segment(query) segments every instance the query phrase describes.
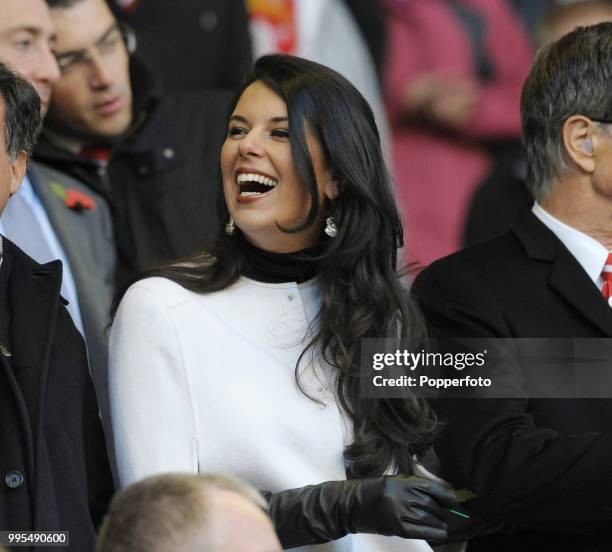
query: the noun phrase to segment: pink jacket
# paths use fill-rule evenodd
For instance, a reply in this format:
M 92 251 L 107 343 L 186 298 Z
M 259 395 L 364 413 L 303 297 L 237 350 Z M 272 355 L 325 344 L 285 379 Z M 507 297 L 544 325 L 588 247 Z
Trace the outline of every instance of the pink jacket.
M 478 79 L 468 34 L 450 5 L 453 0 L 387 0 L 390 7 L 389 26 L 389 45 L 385 78 L 385 92 L 393 133 L 393 149 L 398 195 L 405 217 L 408 258 L 424 265 L 457 249 L 468 202 L 474 189 L 490 170 L 491 160 L 486 148 L 487 141 L 503 138 L 518 138 L 520 134 L 519 100 L 521 88 L 532 62 L 532 52 L 528 36 L 517 16 L 504 0 L 454 0 L 477 10 L 485 22 L 485 44 L 494 74 L 494 79 L 482 84 L 480 99 L 473 117 L 453 136 L 431 130 L 403 115 L 400 100 L 403 89 L 413 78 L 426 73 L 436 72 Z

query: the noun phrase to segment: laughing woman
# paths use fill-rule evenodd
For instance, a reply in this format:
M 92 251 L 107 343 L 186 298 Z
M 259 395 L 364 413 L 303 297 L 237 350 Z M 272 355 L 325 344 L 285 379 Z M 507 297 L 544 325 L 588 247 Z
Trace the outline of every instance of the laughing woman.
M 264 56 L 254 65 L 234 103 L 221 156 L 223 187 L 228 213 L 223 234 L 212 249 L 151 273 L 130 287 L 119 306 L 111 333 L 110 391 L 117 460 L 122 486 L 152 474 L 171 471 L 222 472 L 239 476 L 272 493 L 271 512 L 285 547 L 342 539 L 322 547 L 329 550 L 431 550 L 424 539 L 439 540 L 445 536 L 444 509 L 455 502 L 450 493 L 430 481 L 383 474 L 413 474 L 415 458 L 430 446 L 435 425 L 432 415 L 419 400 L 360 398 L 360 342 L 362 338 L 419 337 L 423 329 L 396 270 L 397 249 L 401 246 L 402 228 L 382 156 L 377 129 L 369 106 L 353 86 L 336 72 L 315 63 L 288 56 Z

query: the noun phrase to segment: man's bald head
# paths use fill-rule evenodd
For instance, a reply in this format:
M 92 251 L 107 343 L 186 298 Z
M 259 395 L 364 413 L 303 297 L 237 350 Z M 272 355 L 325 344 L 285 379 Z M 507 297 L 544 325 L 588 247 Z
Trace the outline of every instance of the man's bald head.
M 218 476 L 199 476 L 187 474 L 166 474 L 145 479 L 121 491 L 113 500 L 108 514 L 100 531 L 98 552 L 124 552 L 142 550 L 149 552 L 171 552 L 178 550 L 185 552 L 277 552 L 282 550 L 270 520 L 264 510 L 266 503 L 255 489 L 236 479 Z

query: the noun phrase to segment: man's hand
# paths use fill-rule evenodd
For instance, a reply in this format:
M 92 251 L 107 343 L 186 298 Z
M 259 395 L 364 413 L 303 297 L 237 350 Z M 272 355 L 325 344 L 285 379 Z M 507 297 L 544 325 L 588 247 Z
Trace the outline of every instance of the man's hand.
M 455 130 L 460 129 L 473 115 L 477 108 L 480 97 L 480 89 L 478 83 L 471 79 L 456 77 L 452 77 L 436 74 L 425 74 L 414 79 L 407 87 L 404 93 L 404 103 L 407 113 L 420 116 L 439 127 Z

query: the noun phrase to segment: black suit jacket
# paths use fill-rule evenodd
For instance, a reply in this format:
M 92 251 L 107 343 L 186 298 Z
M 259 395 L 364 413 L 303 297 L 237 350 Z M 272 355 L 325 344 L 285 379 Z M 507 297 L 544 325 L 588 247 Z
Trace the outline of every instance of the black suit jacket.
M 435 405 L 439 415 L 446 423 L 436 446 L 445 477 L 458 488 L 468 488 L 478 495 L 471 503 L 471 510 L 484 521 L 505 523 L 505 534 L 475 540 L 469 550 L 539 550 L 610 550 L 609 537 L 604 536 L 612 520 L 612 400 L 594 399 L 526 399 L 442 399 Z M 414 285 L 414 295 L 424 312 L 431 335 L 439 337 L 562 338 L 612 338 L 612 311 L 585 272 L 556 236 L 530 212 L 526 210 L 507 234 L 435 262 L 420 274 Z
M 16 504 L 27 505 L 23 511 L 11 512 L 12 527 L 0 527 L 0 530 L 25 529 L 70 531 L 70 550 L 93 551 L 95 546 L 95 527 L 101 520 L 113 492 L 112 480 L 96 399 L 88 370 L 84 344 L 60 298 L 61 266 L 59 260 L 40 266 L 8 240 L 3 239 L 5 255 L 12 260 L 7 288 L 8 301 L 0 301 L 0 305 L 10 305 L 10 357 L 0 353 L 0 398 L 5 414 L 0 421 L 0 432 L 4 437 L 0 459 L 0 509 Z M 18 472 L 25 478 L 23 484 L 11 487 L 5 483 L 5 475 Z M 19 499 L 19 493 L 28 493 Z

